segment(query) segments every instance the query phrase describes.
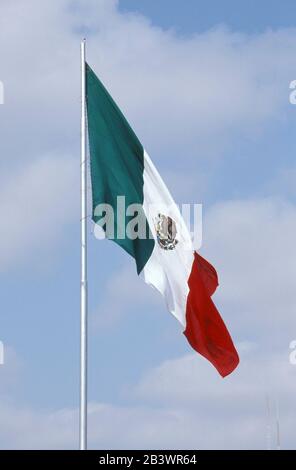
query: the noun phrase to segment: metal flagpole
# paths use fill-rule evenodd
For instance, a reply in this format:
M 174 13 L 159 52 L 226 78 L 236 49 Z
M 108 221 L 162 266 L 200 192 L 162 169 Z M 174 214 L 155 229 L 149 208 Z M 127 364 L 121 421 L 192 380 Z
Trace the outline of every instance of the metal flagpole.
M 266 436 L 266 442 L 267 450 L 271 450 L 271 420 L 270 403 L 270 399 L 269 394 L 266 394 L 266 401 L 267 413 L 267 417 Z
M 276 399 L 276 421 L 277 439 L 277 450 L 281 450 L 280 432 L 280 425 L 279 410 L 279 406 L 278 399 Z
M 88 305 L 87 298 L 87 165 L 86 142 L 86 88 L 85 65 L 85 58 L 86 40 L 81 41 L 81 314 L 80 319 L 81 323 L 80 340 L 80 413 L 79 433 L 80 450 L 87 450 L 87 309 Z

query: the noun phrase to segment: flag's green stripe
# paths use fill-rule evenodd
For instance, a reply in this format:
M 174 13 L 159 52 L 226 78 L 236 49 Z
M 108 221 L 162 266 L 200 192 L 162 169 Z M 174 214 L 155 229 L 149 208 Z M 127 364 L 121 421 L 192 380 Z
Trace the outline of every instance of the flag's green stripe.
M 114 241 L 125 249 L 129 254 L 135 258 L 138 274 L 143 269 L 154 248 L 154 242 L 152 238 L 131 240 L 126 237 L 122 239 L 117 238 L 117 226 L 120 222 L 117 218 L 117 196 L 125 196 L 126 207 L 133 203 L 143 204 L 143 193 L 144 151 L 141 144 L 118 107 L 90 67 L 86 64 L 87 109 L 91 172 L 93 208 L 92 217 L 95 223 L 100 223 L 94 212 L 97 205 L 103 203 L 109 204 L 114 208 L 115 225 Z M 142 215 L 145 219 L 148 236 L 149 232 L 148 223 L 143 211 Z M 124 222 L 126 226 L 131 218 L 127 216 Z

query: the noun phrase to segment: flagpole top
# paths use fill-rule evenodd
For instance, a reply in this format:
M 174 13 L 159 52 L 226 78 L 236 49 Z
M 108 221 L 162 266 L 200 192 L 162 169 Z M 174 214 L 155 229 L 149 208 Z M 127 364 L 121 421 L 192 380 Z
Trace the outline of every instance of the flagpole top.
M 81 53 L 85 61 L 86 42 L 86 38 L 83 38 L 81 41 L 80 45 L 81 51 Z

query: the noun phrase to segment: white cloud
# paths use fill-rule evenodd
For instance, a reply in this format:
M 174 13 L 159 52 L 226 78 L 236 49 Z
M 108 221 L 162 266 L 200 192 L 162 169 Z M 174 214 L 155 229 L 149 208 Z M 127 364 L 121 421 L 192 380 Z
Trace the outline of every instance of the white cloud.
M 157 162 L 162 164 L 174 175 L 175 160 L 186 159 L 189 167 L 213 154 L 220 158 L 224 148 L 238 136 L 255 136 L 269 123 L 284 116 L 288 90 L 284 87 L 294 78 L 294 54 L 296 43 L 296 33 L 294 29 L 273 31 L 251 36 L 234 33 L 221 28 L 188 37 L 179 37 L 175 33 L 155 27 L 141 15 L 119 13 L 116 0 L 83 1 L 54 0 L 43 5 L 38 0 L 12 1 L 5 0 L 0 5 L 0 39 L 1 75 L 6 91 L 6 103 L 1 107 L 3 136 L 0 149 L 5 158 L 2 162 L 12 183 L 10 191 L 6 184 L 5 200 L 14 201 L 16 166 L 25 175 L 36 161 L 46 155 L 75 153 L 78 162 L 79 142 L 79 97 L 80 93 L 79 42 L 83 30 L 88 31 L 89 41 L 88 53 L 89 61 L 114 95 Z M 19 247 L 12 241 L 2 256 L 5 261 L 18 255 Z M 191 170 L 191 180 L 183 170 L 180 186 L 186 187 L 185 180 L 193 189 L 197 183 Z M 68 180 L 67 169 L 61 164 L 58 170 L 58 178 Z M 26 232 L 31 231 L 30 219 L 22 221 Z M 190 192 L 187 187 L 176 192 L 187 196 Z M 35 194 L 32 190 L 32 206 L 36 205 Z M 35 178 L 40 178 L 36 171 Z M 29 205 L 29 194 L 26 198 Z
M 22 360 L 11 346 L 3 343 L 4 358 L 4 362 L 0 364 L 0 395 L 6 396 L 18 386 L 20 379 L 22 375 L 24 365 Z
M 5 127 L 8 136 L 12 136 L 11 115 L 14 117 L 13 131 L 18 128 L 31 151 L 28 138 L 38 120 L 39 134 L 36 139 L 50 147 L 67 143 L 79 138 L 79 129 L 74 117 L 79 111 L 79 40 L 83 30 L 88 31 L 89 41 L 88 58 L 124 109 L 144 140 L 147 147 L 156 151 L 159 159 L 171 155 L 202 159 L 211 150 L 221 156 L 221 148 L 238 135 L 257 135 L 271 119 L 282 119 L 288 100 L 288 85 L 294 76 L 294 56 L 296 33 L 293 29 L 266 32 L 260 35 L 243 35 L 219 28 L 189 37 L 180 37 L 172 32 L 155 27 L 145 18 L 139 15 L 118 13 L 115 1 L 80 1 L 54 0 L 42 6 L 37 0 L 15 1 L 1 3 L 2 73 L 7 92 L 6 114 L 8 118 Z M 35 141 L 35 151 L 39 147 Z
M 236 373 L 226 379 L 221 379 L 214 370 L 210 369 L 205 360 L 199 360 L 196 354 L 165 362 L 158 367 L 145 374 L 139 383 L 130 387 L 128 403 L 116 406 L 108 403 L 89 403 L 89 444 L 91 448 L 128 449 L 142 448 L 200 449 L 219 448 L 232 449 L 265 448 L 268 430 L 268 417 L 265 393 L 269 393 L 271 401 L 271 441 L 274 449 L 276 440 L 276 430 L 274 402 L 278 395 L 280 408 L 280 429 L 283 448 L 294 448 L 294 422 L 292 418 L 290 405 L 295 395 L 295 378 L 296 368 L 274 354 L 267 363 L 255 348 L 240 346 L 243 359 L 241 366 Z M 1 448 L 77 448 L 78 440 L 78 414 L 76 409 L 46 410 L 35 410 L 29 407 L 14 405 L 1 399 L 0 412 L 1 421 L 0 438 Z M 136 397 L 136 401 L 132 404 L 130 399 Z
M 162 299 L 158 292 L 148 287 L 141 278 L 137 276 L 134 260 L 130 259 L 130 263 L 122 268 L 109 279 L 104 287 L 104 292 L 103 299 L 100 303 L 97 309 L 93 314 L 91 318 L 91 324 L 95 329 L 104 328 L 110 328 L 122 320 L 122 318 L 128 314 L 134 315 L 136 309 L 137 315 L 149 305 L 152 308 L 162 305 Z
M 190 424 L 189 416 L 193 417 L 191 425 L 194 429 L 185 427 L 189 443 L 194 446 L 194 438 L 198 448 L 264 448 L 267 430 L 267 424 L 266 393 L 270 395 L 272 403 L 271 417 L 273 445 L 275 441 L 275 419 L 274 400 L 279 397 L 281 431 L 285 447 L 293 447 L 294 440 L 291 416 L 291 401 L 295 391 L 295 379 L 296 369 L 289 364 L 288 357 L 282 358 L 273 353 L 267 360 L 255 349 L 247 351 L 239 345 L 241 357 L 241 363 L 237 371 L 226 379 L 221 379 L 214 370 L 210 370 L 205 360 L 197 360 L 196 354 L 175 360 L 167 361 L 146 375 L 136 387 L 135 393 L 141 400 L 175 409 L 182 410 L 184 419 Z
M 33 251 L 36 258 L 38 253 L 42 253 L 63 234 L 66 224 L 72 222 L 74 213 L 78 213 L 78 196 L 73 188 L 78 187 L 79 164 L 75 166 L 73 159 L 53 156 L 48 156 L 34 161 L 23 169 L 11 174 L 6 178 L 1 177 L 0 200 L 1 224 L 0 268 L 3 272 L 21 261 L 27 261 Z
M 270 32 L 257 36 L 248 36 L 232 33 L 222 28 L 188 38 L 180 38 L 172 33 L 155 28 L 134 14 L 117 20 L 104 29 L 99 41 L 100 45 L 99 59 L 95 61 L 97 45 L 95 35 L 90 44 L 90 55 L 97 71 L 109 85 L 114 94 L 128 111 L 136 127 L 145 138 L 145 144 L 154 146 L 159 156 L 163 150 L 167 159 L 167 154 L 183 156 L 185 147 L 187 161 L 190 157 L 201 158 L 210 150 L 215 152 L 220 156 L 225 143 L 237 136 L 260 135 L 266 124 L 272 119 L 280 119 L 287 103 L 288 90 L 285 85 L 293 74 L 293 53 L 296 37 L 295 30 Z M 110 44 L 114 45 L 110 55 L 104 46 Z
M 0 406 L 1 426 L 0 435 L 1 449 L 46 449 L 51 448 L 56 449 L 71 448 L 75 448 L 76 441 L 78 434 L 78 415 L 77 411 L 69 409 L 63 409 L 56 411 L 40 410 L 36 410 L 23 406 L 16 406 L 8 402 L 2 401 Z
M 215 297 L 226 317 L 232 325 L 232 329 L 244 338 L 249 337 L 257 337 L 260 343 L 269 344 L 276 348 L 284 349 L 289 339 L 289 335 L 295 336 L 295 311 L 296 307 L 295 290 L 296 267 L 294 261 L 296 255 L 294 239 L 294 235 L 296 228 L 296 206 L 281 199 L 270 198 L 260 199 L 221 202 L 209 210 L 204 222 L 204 249 L 217 269 L 220 277 L 220 286 Z

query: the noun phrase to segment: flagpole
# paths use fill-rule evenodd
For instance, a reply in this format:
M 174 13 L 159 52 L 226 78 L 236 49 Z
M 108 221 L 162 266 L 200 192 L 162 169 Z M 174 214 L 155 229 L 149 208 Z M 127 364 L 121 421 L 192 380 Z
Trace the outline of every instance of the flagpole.
M 81 290 L 80 335 L 80 410 L 79 433 L 79 444 L 80 450 L 87 450 L 87 309 L 88 305 L 87 290 L 87 166 L 86 143 L 86 88 L 85 65 L 85 60 L 86 40 L 81 41 Z
M 271 422 L 270 403 L 270 398 L 268 392 L 266 395 L 267 419 L 266 434 L 266 442 L 267 450 L 271 450 Z
M 277 446 L 277 450 L 281 450 L 280 433 L 280 423 L 279 412 L 279 408 L 278 397 L 276 400 L 276 424 Z

